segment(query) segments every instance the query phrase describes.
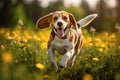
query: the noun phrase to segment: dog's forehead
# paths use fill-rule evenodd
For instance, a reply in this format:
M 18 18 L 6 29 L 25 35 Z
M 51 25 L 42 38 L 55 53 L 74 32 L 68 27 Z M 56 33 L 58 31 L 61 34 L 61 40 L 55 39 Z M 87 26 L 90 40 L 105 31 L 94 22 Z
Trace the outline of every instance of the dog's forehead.
M 55 12 L 54 12 L 53 16 L 61 16 L 59 15 L 65 16 L 69 16 L 69 13 L 65 11 L 57 11 Z

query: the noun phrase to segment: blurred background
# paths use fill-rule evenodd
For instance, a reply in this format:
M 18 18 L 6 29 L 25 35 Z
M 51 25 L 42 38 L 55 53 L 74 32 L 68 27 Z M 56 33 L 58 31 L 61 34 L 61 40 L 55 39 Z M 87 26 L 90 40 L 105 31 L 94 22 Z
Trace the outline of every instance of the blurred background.
M 22 19 L 24 21 L 24 25 L 34 25 L 31 27 L 35 26 L 36 21 L 41 17 L 51 12 L 53 12 L 59 10 L 63 10 L 71 12 L 76 18 L 76 20 L 78 20 L 88 15 L 88 14 L 97 13 L 99 15 L 96 20 L 95 20 L 88 26 L 86 27 L 89 28 L 92 24 L 96 30 L 100 32 L 103 31 L 116 31 L 114 30 L 114 26 L 116 23 L 120 23 L 120 0 L 0 0 L 0 27 L 13 28 L 17 23 L 19 19 Z
M 120 80 L 120 0 L 0 0 L 0 80 Z M 84 39 L 84 44 L 82 49 L 81 52 L 77 58 L 73 67 L 68 67 L 64 69 L 58 70 L 58 73 L 54 72 L 52 68 L 50 66 L 49 57 L 47 51 L 47 45 L 49 38 L 51 30 L 51 28 L 43 29 L 44 30 L 38 29 L 37 29 L 35 25 L 37 20 L 41 17 L 58 10 L 64 10 L 70 12 L 75 16 L 76 20 L 79 20 L 90 14 L 97 13 L 98 17 L 82 30 L 83 31 Z M 57 63 L 59 63 L 60 60 L 62 56 L 58 55 L 60 54 L 55 54 Z

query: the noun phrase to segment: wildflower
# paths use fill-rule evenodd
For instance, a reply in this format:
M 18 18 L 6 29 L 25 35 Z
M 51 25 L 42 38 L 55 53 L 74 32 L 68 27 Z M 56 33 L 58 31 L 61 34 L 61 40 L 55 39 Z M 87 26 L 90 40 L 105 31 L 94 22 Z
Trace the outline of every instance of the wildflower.
M 14 38 L 12 36 L 8 36 L 8 40 L 13 40 Z
M 89 46 L 93 46 L 93 43 L 88 43 Z
M 101 48 L 99 48 L 98 51 L 102 52 L 104 50 Z
M 5 52 L 2 54 L 2 58 L 3 62 L 10 63 L 13 61 L 12 54 L 9 52 Z
M 119 31 L 120 33 L 120 24 L 118 22 L 115 26 L 115 29 Z
M 108 32 L 104 32 L 103 34 L 107 37 L 108 36 Z
M 47 43 L 45 42 L 41 43 L 40 44 L 40 48 L 43 49 L 47 48 Z
M 93 80 L 93 76 L 90 74 L 85 74 L 82 79 L 83 80 Z
M 0 30 L 0 34 L 4 34 L 6 31 L 6 29 L 5 28 L 1 28 Z
M 18 23 L 20 26 L 23 26 L 23 22 L 21 18 L 20 20 L 19 18 Z
M 92 58 L 93 61 L 98 62 L 100 60 L 96 57 Z
M 0 48 L 5 49 L 5 46 L 3 45 L 0 46 L 2 47 Z
M 90 32 L 95 32 L 96 31 L 95 28 L 91 27 L 90 30 Z
M 120 46 L 118 46 L 119 51 L 120 50 Z
M 116 35 L 115 34 L 111 34 L 110 39 L 115 39 Z
M 43 64 L 39 63 L 35 64 L 35 66 L 39 69 L 44 70 L 45 68 Z
M 100 42 L 102 40 L 100 38 L 96 38 L 95 41 L 96 42 Z
M 99 45 L 103 48 L 107 49 L 108 48 L 106 44 L 104 43 L 102 43 Z
M 38 37 L 35 35 L 33 37 L 36 41 Z
M 44 75 L 44 77 L 46 80 L 49 76 L 48 75 Z

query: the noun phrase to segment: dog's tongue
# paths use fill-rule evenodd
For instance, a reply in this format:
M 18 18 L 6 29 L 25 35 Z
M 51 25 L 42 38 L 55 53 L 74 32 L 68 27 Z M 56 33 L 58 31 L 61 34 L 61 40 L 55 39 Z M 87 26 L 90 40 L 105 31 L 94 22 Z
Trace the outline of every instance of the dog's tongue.
M 61 29 L 57 29 L 57 35 L 60 39 L 61 38 L 64 36 L 64 31 Z

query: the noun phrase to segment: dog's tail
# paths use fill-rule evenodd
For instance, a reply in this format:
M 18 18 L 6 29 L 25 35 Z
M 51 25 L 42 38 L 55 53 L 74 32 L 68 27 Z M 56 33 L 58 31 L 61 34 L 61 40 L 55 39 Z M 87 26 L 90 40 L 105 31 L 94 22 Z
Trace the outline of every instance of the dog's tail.
M 81 28 L 86 26 L 94 20 L 97 16 L 97 14 L 93 14 L 89 15 L 86 17 L 78 21 L 77 24 L 80 29 L 81 26 Z

